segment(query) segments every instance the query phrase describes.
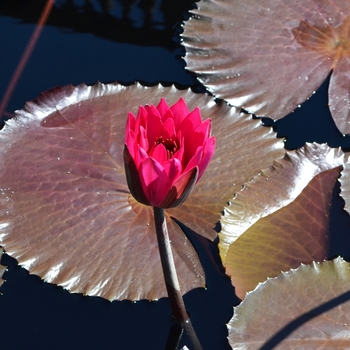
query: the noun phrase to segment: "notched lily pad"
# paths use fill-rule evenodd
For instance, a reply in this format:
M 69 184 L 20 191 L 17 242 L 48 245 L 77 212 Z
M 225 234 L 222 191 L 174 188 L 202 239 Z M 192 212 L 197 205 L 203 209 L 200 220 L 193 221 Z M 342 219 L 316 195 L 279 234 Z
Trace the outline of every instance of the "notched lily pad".
M 238 307 L 234 308 L 234 315 L 228 324 L 229 335 L 228 339 L 233 350 L 274 349 L 348 349 L 350 345 L 350 264 L 338 257 L 333 261 L 327 261 L 320 263 L 313 263 L 309 265 L 302 265 L 295 270 L 284 272 L 277 277 L 260 284 L 253 292 L 249 292 L 244 300 Z
M 128 111 L 136 114 L 140 105 L 151 104 L 157 105 L 162 97 L 172 106 L 182 96 L 191 110 L 199 106 L 203 119 L 212 118 L 213 132 L 218 141 L 217 150 L 206 172 L 185 204 L 168 212 L 167 220 L 176 265 L 183 293 L 205 285 L 204 273 L 196 252 L 189 241 L 170 216 L 174 217 L 207 238 L 214 239 L 217 234 L 213 228 L 220 218 L 220 212 L 232 189 L 232 181 L 244 182 L 249 174 L 269 164 L 284 153 L 282 140 L 277 140 L 271 129 L 262 127 L 261 122 L 253 119 L 224 104 L 218 105 L 208 96 L 193 93 L 189 90 L 180 91 L 173 87 L 167 88 L 160 85 L 151 88 L 138 85 L 126 87 L 114 84 L 56 88 L 43 94 L 35 102 L 28 102 L 23 110 L 17 112 L 17 117 L 8 121 L 0 134 L 0 241 L 8 254 L 16 258 L 22 266 L 49 282 L 58 284 L 73 292 L 99 296 L 109 299 L 157 299 L 166 295 L 153 222 L 152 212 L 150 208 L 137 203 L 130 194 L 126 182 L 123 163 L 124 133 Z M 232 149 L 237 153 L 232 163 Z
M 333 188 L 343 164 L 347 161 L 349 155 L 344 153 L 339 149 L 331 149 L 327 145 L 307 144 L 303 149 L 287 153 L 284 159 L 274 162 L 273 166 L 264 170 L 250 182 L 246 184 L 243 190 L 231 201 L 231 205 L 225 209 L 225 214 L 221 220 L 222 228 L 220 235 L 220 252 L 227 274 L 230 275 L 237 294 L 242 300 L 247 292 L 253 290 L 258 283 L 263 281 L 268 277 L 275 277 L 281 272 L 315 260 L 321 261 L 327 257 L 328 251 L 328 218 Z
M 350 133 L 350 89 L 349 85 L 350 65 L 350 40 L 348 30 L 350 22 L 350 2 L 340 0 L 303 1 L 297 0 L 276 2 L 272 0 L 248 1 L 207 0 L 198 2 L 198 10 L 193 10 L 194 16 L 186 22 L 183 37 L 187 52 L 186 59 L 189 69 L 197 73 L 199 78 L 213 94 L 228 101 L 234 106 L 243 107 L 250 112 L 260 116 L 266 116 L 276 119 L 282 118 L 307 99 L 321 84 L 333 69 L 329 89 L 329 99 L 330 111 L 339 130 L 344 134 Z

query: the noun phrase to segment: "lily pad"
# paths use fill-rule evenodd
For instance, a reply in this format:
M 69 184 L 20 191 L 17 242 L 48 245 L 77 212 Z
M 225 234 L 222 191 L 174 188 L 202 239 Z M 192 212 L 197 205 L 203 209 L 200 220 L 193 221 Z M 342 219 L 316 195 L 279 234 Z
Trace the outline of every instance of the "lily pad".
M 213 132 L 218 141 L 217 151 L 210 165 L 188 201 L 180 207 L 167 212 L 207 238 L 214 239 L 217 234 L 213 229 L 220 216 L 225 197 L 229 197 L 233 178 L 243 183 L 247 174 L 267 165 L 283 154 L 283 141 L 277 140 L 271 129 L 262 127 L 261 122 L 253 119 L 224 104 L 218 105 L 208 96 L 193 93 L 189 90 L 178 90 L 173 87 L 166 88 L 162 86 L 144 87 L 139 84 L 127 87 L 114 84 L 57 88 L 44 93 L 35 102 L 28 102 L 23 110 L 16 112 L 17 117 L 8 121 L 0 136 L 0 178 L 1 182 L 0 203 L 0 241 L 7 253 L 15 258 L 32 273 L 40 276 L 46 281 L 58 284 L 73 292 L 99 296 L 109 299 L 157 299 L 166 295 L 153 222 L 152 210 L 132 199 L 126 184 L 123 162 L 124 136 L 127 112 L 137 113 L 139 105 L 157 104 L 163 96 L 170 106 L 183 97 L 191 111 L 199 105 L 203 119 L 212 118 Z M 204 273 L 194 248 L 169 215 L 167 221 L 180 282 L 183 293 L 205 285 Z M 245 160 L 251 155 L 251 161 Z M 247 148 L 252 144 L 254 149 Z
M 185 58 L 189 69 L 197 73 L 199 78 L 213 94 L 226 100 L 234 106 L 243 107 L 248 111 L 257 115 L 280 119 L 288 114 L 313 94 L 333 69 L 329 89 L 329 99 L 330 111 L 339 130 L 344 134 L 350 133 L 350 89 L 349 85 L 350 69 L 350 40 L 348 32 L 350 21 L 350 2 L 341 0 L 300 1 L 300 0 L 282 1 L 264 0 L 258 2 L 251 0 L 228 1 L 224 0 L 207 0 L 198 2 L 198 10 L 193 10 L 193 17 L 185 23 L 183 38 L 187 53 Z
M 228 324 L 229 334 L 229 343 L 234 350 L 277 349 L 348 349 L 350 345 L 350 264 L 339 258 L 333 261 L 327 261 L 320 263 L 313 263 L 309 265 L 302 265 L 295 270 L 281 273 L 279 276 L 258 285 L 254 291 L 248 293 L 244 301 L 234 309 L 234 315 Z
M 222 228 L 220 235 L 220 252 L 227 274 L 230 275 L 237 294 L 242 300 L 247 292 L 253 290 L 258 283 L 263 281 L 268 277 L 275 277 L 281 272 L 315 260 L 321 261 L 327 257 L 328 251 L 328 216 L 330 207 L 332 191 L 342 166 L 347 160 L 349 155 L 344 153 L 339 149 L 331 149 L 327 145 L 307 144 L 303 149 L 287 153 L 284 159 L 274 162 L 273 166 L 262 171 L 248 183 L 244 187 L 231 202 L 230 206 L 225 209 L 225 214 L 221 220 Z

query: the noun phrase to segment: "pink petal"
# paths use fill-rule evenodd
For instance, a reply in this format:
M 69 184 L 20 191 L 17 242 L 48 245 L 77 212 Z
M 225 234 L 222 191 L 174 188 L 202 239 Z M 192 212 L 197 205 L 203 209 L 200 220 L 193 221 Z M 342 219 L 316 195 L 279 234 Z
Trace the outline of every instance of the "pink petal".
M 184 149 L 184 157 L 183 155 L 184 163 L 187 165 L 196 154 L 198 151 L 198 147 L 202 148 L 203 146 L 203 135 L 199 134 L 193 132 L 191 136 L 192 137 L 185 138 L 183 147 Z
M 126 130 L 133 130 L 134 132 L 135 128 L 135 117 L 130 111 L 128 114 L 126 126 Z
M 177 131 L 176 137 L 179 141 L 180 143 L 180 147 L 182 145 L 183 135 L 182 137 L 182 132 L 178 130 Z
M 186 115 L 186 116 L 179 125 L 178 130 L 180 130 L 183 134 L 185 138 L 187 138 L 189 134 L 193 133 L 198 126 L 202 124 L 202 121 L 199 108 L 197 106 L 190 114 Z
M 161 98 L 161 99 L 159 103 L 156 108 L 157 108 L 158 112 L 159 110 L 160 115 L 165 115 L 168 111 L 169 113 L 170 109 L 164 98 Z
M 138 145 L 137 144 L 135 151 L 135 156 L 133 158 L 135 163 L 137 167 L 138 169 L 140 165 L 145 159 L 149 158 L 149 156 L 145 150 Z
M 145 108 L 147 111 L 148 115 L 152 114 L 156 117 L 160 118 L 161 120 L 161 115 L 157 109 L 154 105 L 146 105 Z
M 214 154 L 216 143 L 216 139 L 215 137 L 211 137 L 211 138 L 207 140 L 203 148 L 203 155 L 199 165 L 199 170 L 197 182 L 199 181 L 208 165 Z
M 157 145 L 149 152 L 149 156 L 150 156 L 163 165 L 167 160 L 167 153 L 166 149 L 162 143 L 161 143 Z
M 173 158 L 169 160 L 163 165 L 165 173 L 167 176 L 171 184 L 181 175 L 182 171 L 182 166 L 181 162 L 177 159 L 175 158 Z
M 160 207 L 164 208 L 168 208 L 175 207 L 179 205 L 185 201 L 193 189 L 197 181 L 198 167 L 196 167 L 180 175 L 177 180 L 176 180 L 164 199 L 160 205 Z
M 188 107 L 187 107 L 186 103 L 183 98 L 180 98 L 174 105 L 170 107 L 171 110 L 174 117 L 174 119 L 176 127 L 180 127 L 179 126 L 184 119 L 189 113 Z
M 149 157 L 143 161 L 140 165 L 139 169 L 139 174 L 144 192 L 147 199 L 151 205 L 155 206 L 159 206 L 163 200 L 170 189 L 170 184 L 168 176 L 166 174 L 162 165 L 154 159 Z
M 151 149 L 155 143 L 156 139 L 161 135 L 162 135 L 163 126 L 163 122 L 161 120 L 160 116 L 153 113 L 148 114 L 147 130 L 147 134 L 149 146 Z
M 207 119 L 199 125 L 195 130 L 195 133 L 202 134 L 203 134 L 204 138 L 205 139 L 209 138 L 211 129 L 211 120 L 209 119 Z
M 126 130 L 125 140 L 125 144 L 126 144 L 132 157 L 134 158 L 135 156 L 135 147 L 137 144 L 136 138 L 135 134 L 133 130 Z
M 146 131 L 143 126 L 140 126 L 140 130 L 138 136 L 138 144 L 147 152 L 149 149 L 149 147 L 147 135 Z
M 174 118 L 173 114 L 171 110 L 167 104 L 164 98 L 162 98 L 160 102 L 156 108 L 157 108 L 161 116 L 161 119 L 163 123 L 169 118 L 174 119 Z
M 146 205 L 151 205 L 145 195 L 139 174 L 138 170 L 134 161 L 131 155 L 127 146 L 125 144 L 124 151 L 124 163 L 126 178 L 128 185 L 130 191 L 136 200 Z
M 134 132 L 135 124 L 135 118 L 133 114 L 129 112 L 128 114 L 126 126 L 125 131 L 125 143 L 128 147 L 129 148 L 129 152 L 131 152 L 132 156 L 134 156 L 134 152 L 135 136 Z
M 144 127 L 145 129 L 146 125 L 148 114 L 146 110 L 143 106 L 140 106 L 139 109 L 138 114 L 136 118 L 135 125 L 135 133 L 138 133 L 140 126 Z
M 199 167 L 203 154 L 203 148 L 201 145 L 199 148 L 198 146 L 192 157 L 189 159 L 185 169 L 184 172 L 188 171 L 197 166 L 198 167 Z
M 184 161 L 183 157 L 184 159 L 184 148 L 182 147 L 181 146 L 177 152 L 176 151 L 173 157 L 174 158 L 178 159 L 181 163 L 182 165 L 184 164 L 183 159 Z
M 195 131 L 190 135 L 187 136 L 187 140 L 191 140 L 187 143 L 185 147 L 185 157 L 186 161 L 188 161 L 190 156 L 191 158 L 195 153 L 196 152 L 198 147 L 202 147 L 208 138 L 210 134 L 211 125 L 211 121 L 208 119 L 197 127 Z
M 186 136 L 184 147 L 185 149 L 185 153 L 184 158 L 186 163 L 188 163 L 195 154 L 197 151 L 198 147 L 202 147 L 206 141 L 210 134 L 211 128 L 211 121 L 208 119 L 196 127 L 195 131 L 193 131 L 190 135 L 189 132 Z
M 163 132 L 162 135 L 165 141 L 167 138 L 171 139 L 175 138 L 176 133 L 174 121 L 171 117 L 164 122 L 163 128 Z
M 162 114 L 162 119 L 163 123 L 168 119 L 172 119 L 174 122 L 174 117 L 170 109 L 169 111 L 167 111 L 163 116 Z

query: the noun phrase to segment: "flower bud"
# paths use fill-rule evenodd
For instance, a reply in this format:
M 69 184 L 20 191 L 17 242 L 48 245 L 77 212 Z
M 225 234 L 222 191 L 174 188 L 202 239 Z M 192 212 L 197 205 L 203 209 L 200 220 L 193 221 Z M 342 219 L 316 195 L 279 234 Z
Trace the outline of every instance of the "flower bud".
M 178 102 L 169 107 L 163 98 L 156 108 L 152 105 L 140 106 L 137 118 L 129 112 L 125 134 L 124 162 L 127 181 L 131 193 L 136 200 L 144 204 L 162 208 L 168 208 L 175 207 L 184 202 L 202 175 L 214 153 L 215 145 L 215 137 L 210 137 L 211 123 L 210 119 L 202 121 L 198 107 L 190 113 L 184 100 L 180 98 Z

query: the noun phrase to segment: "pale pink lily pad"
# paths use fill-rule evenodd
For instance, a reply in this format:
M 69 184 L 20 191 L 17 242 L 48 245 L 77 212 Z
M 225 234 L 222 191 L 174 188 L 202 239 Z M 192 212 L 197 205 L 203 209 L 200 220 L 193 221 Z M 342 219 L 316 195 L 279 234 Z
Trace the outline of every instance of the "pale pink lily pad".
M 339 149 L 331 149 L 327 145 L 309 144 L 296 151 L 287 151 L 284 159 L 274 162 L 271 167 L 263 170 L 248 183 L 244 187 L 232 200 L 230 206 L 225 209 L 225 214 L 221 219 L 222 229 L 219 246 L 221 258 L 238 296 L 243 299 L 246 293 L 254 289 L 257 284 L 264 281 L 268 277 L 275 277 L 281 272 L 297 267 L 301 263 L 309 263 L 314 260 L 321 261 L 328 256 L 328 217 L 332 191 L 342 165 L 348 160 L 349 154 L 345 154 Z
M 144 87 L 137 85 L 126 87 L 114 84 L 57 88 L 43 94 L 36 101 L 27 103 L 25 109 L 17 112 L 17 118 L 8 121 L 0 136 L 0 178 L 1 184 L 0 207 L 1 211 L 0 230 L 0 241 L 7 253 L 16 258 L 22 266 L 49 282 L 58 284 L 73 292 L 99 296 L 109 299 L 157 299 L 166 295 L 154 228 L 151 208 L 138 204 L 130 195 L 126 183 L 122 156 L 124 147 L 124 130 L 128 111 L 137 114 L 139 105 L 157 104 L 163 96 L 169 105 L 174 104 L 182 96 L 190 109 L 200 106 L 203 119 L 212 118 L 213 133 L 219 140 L 216 153 L 207 171 L 186 203 L 177 209 L 169 210 L 170 214 L 207 238 L 215 239 L 216 233 L 213 229 L 219 218 L 225 199 L 229 197 L 233 179 L 243 183 L 251 172 L 265 166 L 283 154 L 283 142 L 277 139 L 271 130 L 262 126 L 260 121 L 239 113 L 235 109 L 223 104 L 219 106 L 208 96 L 195 94 L 188 90 L 180 91 L 173 87 Z M 197 255 L 190 242 L 168 215 L 169 232 L 181 286 L 183 293 L 205 285 L 204 273 Z M 255 150 L 246 149 L 252 139 Z M 244 158 L 252 156 L 250 163 Z M 232 151 L 239 152 L 236 157 Z
M 226 100 L 234 106 L 243 107 L 250 112 L 260 116 L 267 116 L 276 120 L 285 116 L 313 94 L 333 69 L 329 89 L 329 101 L 331 113 L 338 128 L 343 134 L 350 133 L 350 39 L 349 35 L 350 17 L 350 2 L 341 0 L 302 1 L 298 0 L 264 0 L 260 1 L 244 0 L 231 1 L 223 0 L 212 0 L 198 2 L 198 10 L 193 10 L 194 16 L 186 22 L 183 37 L 187 53 L 185 58 L 189 69 L 197 73 L 199 78 L 213 94 Z
M 324 349 L 350 349 L 350 264 L 339 258 L 333 261 L 327 261 L 320 263 L 313 263 L 309 265 L 302 265 L 295 270 L 284 272 L 277 277 L 258 285 L 256 289 L 248 294 L 244 301 L 239 306 L 234 308 L 234 315 L 228 324 L 229 334 L 228 338 L 232 349 L 239 350 L 272 349 L 305 349 L 309 350 Z

